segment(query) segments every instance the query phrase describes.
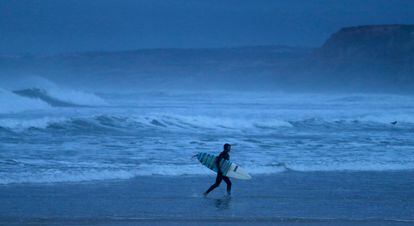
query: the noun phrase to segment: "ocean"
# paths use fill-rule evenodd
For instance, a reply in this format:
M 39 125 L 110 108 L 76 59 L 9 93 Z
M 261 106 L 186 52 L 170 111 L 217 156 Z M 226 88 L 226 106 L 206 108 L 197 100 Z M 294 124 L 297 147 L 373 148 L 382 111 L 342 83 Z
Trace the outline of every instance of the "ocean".
M 277 174 L 289 171 L 302 172 L 373 171 L 414 171 L 414 96 L 376 94 L 293 94 L 273 92 L 190 92 L 109 92 L 95 93 L 61 88 L 41 89 L 30 88 L 16 92 L 5 89 L 0 89 L 0 184 L 52 183 L 114 180 L 153 175 L 168 176 L 195 175 L 212 175 L 210 171 L 190 157 L 199 152 L 219 153 L 224 143 L 232 144 L 231 158 L 253 175 Z

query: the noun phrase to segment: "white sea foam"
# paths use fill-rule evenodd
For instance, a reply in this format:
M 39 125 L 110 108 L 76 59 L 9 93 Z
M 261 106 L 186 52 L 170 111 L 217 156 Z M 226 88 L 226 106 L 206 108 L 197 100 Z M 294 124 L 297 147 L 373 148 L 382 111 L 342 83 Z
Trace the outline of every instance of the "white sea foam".
M 85 126 L 89 125 L 92 127 L 99 126 L 103 128 L 112 128 L 116 127 L 135 130 L 145 127 L 163 130 L 180 131 L 201 131 L 206 129 L 216 131 L 239 132 L 259 132 L 264 133 L 275 130 L 294 127 L 319 126 L 334 126 L 337 128 L 342 128 L 361 126 L 366 126 L 382 128 L 392 127 L 391 122 L 398 121 L 398 125 L 406 123 L 414 123 L 414 119 L 410 114 L 390 115 L 376 115 L 356 116 L 352 118 L 345 119 L 331 118 L 324 119 L 306 118 L 303 119 L 299 118 L 295 121 L 284 120 L 273 118 L 266 119 L 250 117 L 246 118 L 235 118 L 212 116 L 194 116 L 171 114 L 153 114 L 137 116 L 108 115 L 96 115 L 72 117 L 68 116 L 59 116 L 55 113 L 48 116 L 37 115 L 34 117 L 17 117 L 10 115 L 0 118 L 0 127 L 20 130 L 30 128 L 46 129 L 49 125 L 60 125 L 69 129 L 74 124 L 81 122 Z M 50 106 L 40 105 L 47 109 Z
M 199 164 L 184 165 L 170 164 L 141 164 L 131 169 L 101 168 L 94 168 L 74 169 L 70 170 L 66 169 L 51 169 L 32 172 L 0 172 L 0 184 L 27 183 L 48 183 L 71 182 L 79 182 L 103 180 L 111 180 L 128 179 L 140 176 L 147 176 L 158 175 L 162 176 L 205 175 L 210 175 L 214 177 L 215 173 Z M 282 173 L 288 171 L 308 172 L 351 171 L 383 171 L 406 170 L 414 170 L 414 164 L 409 165 L 389 164 L 372 164 L 356 163 L 354 164 L 343 164 L 327 166 L 315 165 L 285 165 L 281 164 L 269 165 L 243 165 L 243 168 L 253 176 L 265 174 L 273 174 Z M 37 166 L 41 162 L 36 162 Z M 48 166 L 43 164 L 43 166 Z
M 30 128 L 44 129 L 48 127 L 50 125 L 54 123 L 59 123 L 67 121 L 69 119 L 62 117 L 41 117 L 43 118 L 26 119 L 6 118 L 0 118 L 0 127 L 1 127 L 18 131 L 24 130 Z
M 79 182 L 100 180 L 123 179 L 130 179 L 138 175 L 132 171 L 120 170 L 96 170 L 92 169 L 81 171 L 64 171 L 57 169 L 52 169 L 47 171 L 39 172 L 33 172 L 11 173 L 0 173 L 0 184 L 27 183 L 47 183 L 70 182 Z
M 403 164 L 399 163 L 381 162 L 383 163 L 373 161 L 371 162 L 359 162 L 358 163 L 356 159 L 354 163 L 340 163 L 318 164 L 311 164 L 311 161 L 307 164 L 288 164 L 287 166 L 289 170 L 304 172 L 333 171 L 393 171 L 410 170 L 414 170 L 414 163 Z
M 134 117 L 133 118 L 134 121 L 151 126 L 155 126 L 167 128 L 174 128 L 178 129 L 182 128 L 189 129 L 203 129 L 226 130 L 233 130 L 250 129 L 259 128 L 263 129 L 266 128 L 289 127 L 293 126 L 289 122 L 281 120 L 273 119 L 269 120 L 265 120 L 258 118 L 236 118 L 213 116 L 191 116 L 170 114 L 166 115 L 166 114 L 161 115 L 159 114 L 146 116 Z

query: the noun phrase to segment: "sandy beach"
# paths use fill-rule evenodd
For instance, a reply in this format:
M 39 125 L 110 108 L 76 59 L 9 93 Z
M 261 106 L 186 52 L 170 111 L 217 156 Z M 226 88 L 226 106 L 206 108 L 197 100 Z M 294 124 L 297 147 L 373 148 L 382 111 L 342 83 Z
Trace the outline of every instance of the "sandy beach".
M 176 177 L 158 176 L 138 177 L 128 180 L 102 181 L 82 183 L 28 184 L 4 185 L 0 187 L 0 225 L 179 225 L 380 225 L 412 225 L 414 221 L 414 172 L 401 171 L 397 172 L 286 172 L 280 174 L 256 176 L 250 181 L 233 180 L 233 193 L 230 198 L 225 195 L 225 186 L 221 186 L 206 198 L 201 195 L 214 180 L 214 176 L 184 176 Z

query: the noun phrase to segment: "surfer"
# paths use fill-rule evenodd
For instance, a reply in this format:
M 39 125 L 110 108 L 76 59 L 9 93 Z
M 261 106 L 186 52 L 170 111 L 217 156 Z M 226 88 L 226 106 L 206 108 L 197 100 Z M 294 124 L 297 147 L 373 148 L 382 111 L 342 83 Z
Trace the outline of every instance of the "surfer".
M 229 178 L 229 177 L 223 175 L 222 170 L 221 172 L 221 167 L 220 163 L 222 159 L 229 160 L 230 158 L 229 153 L 231 149 L 231 145 L 227 143 L 225 143 L 223 149 L 224 149 L 219 155 L 216 159 L 215 163 L 218 170 L 217 173 L 216 181 L 215 182 L 204 194 L 206 196 L 213 190 L 219 186 L 223 179 L 227 185 L 227 194 L 230 195 L 231 195 L 231 182 Z

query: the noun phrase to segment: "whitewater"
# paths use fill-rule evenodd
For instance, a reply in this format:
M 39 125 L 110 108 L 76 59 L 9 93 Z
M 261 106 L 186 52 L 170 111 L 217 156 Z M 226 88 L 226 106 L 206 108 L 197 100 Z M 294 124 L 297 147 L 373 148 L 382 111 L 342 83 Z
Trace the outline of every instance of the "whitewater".
M 203 175 L 212 173 L 190 157 L 199 152 L 218 153 L 225 142 L 233 144 L 231 159 L 253 174 L 273 174 L 288 171 L 381 171 L 414 170 L 414 96 L 364 94 L 294 94 L 263 92 L 159 92 L 97 93 L 76 90 L 38 89 L 18 91 L 0 89 L 0 184 L 25 183 L 50 183 L 124 179 L 145 175 L 177 176 L 182 175 Z

